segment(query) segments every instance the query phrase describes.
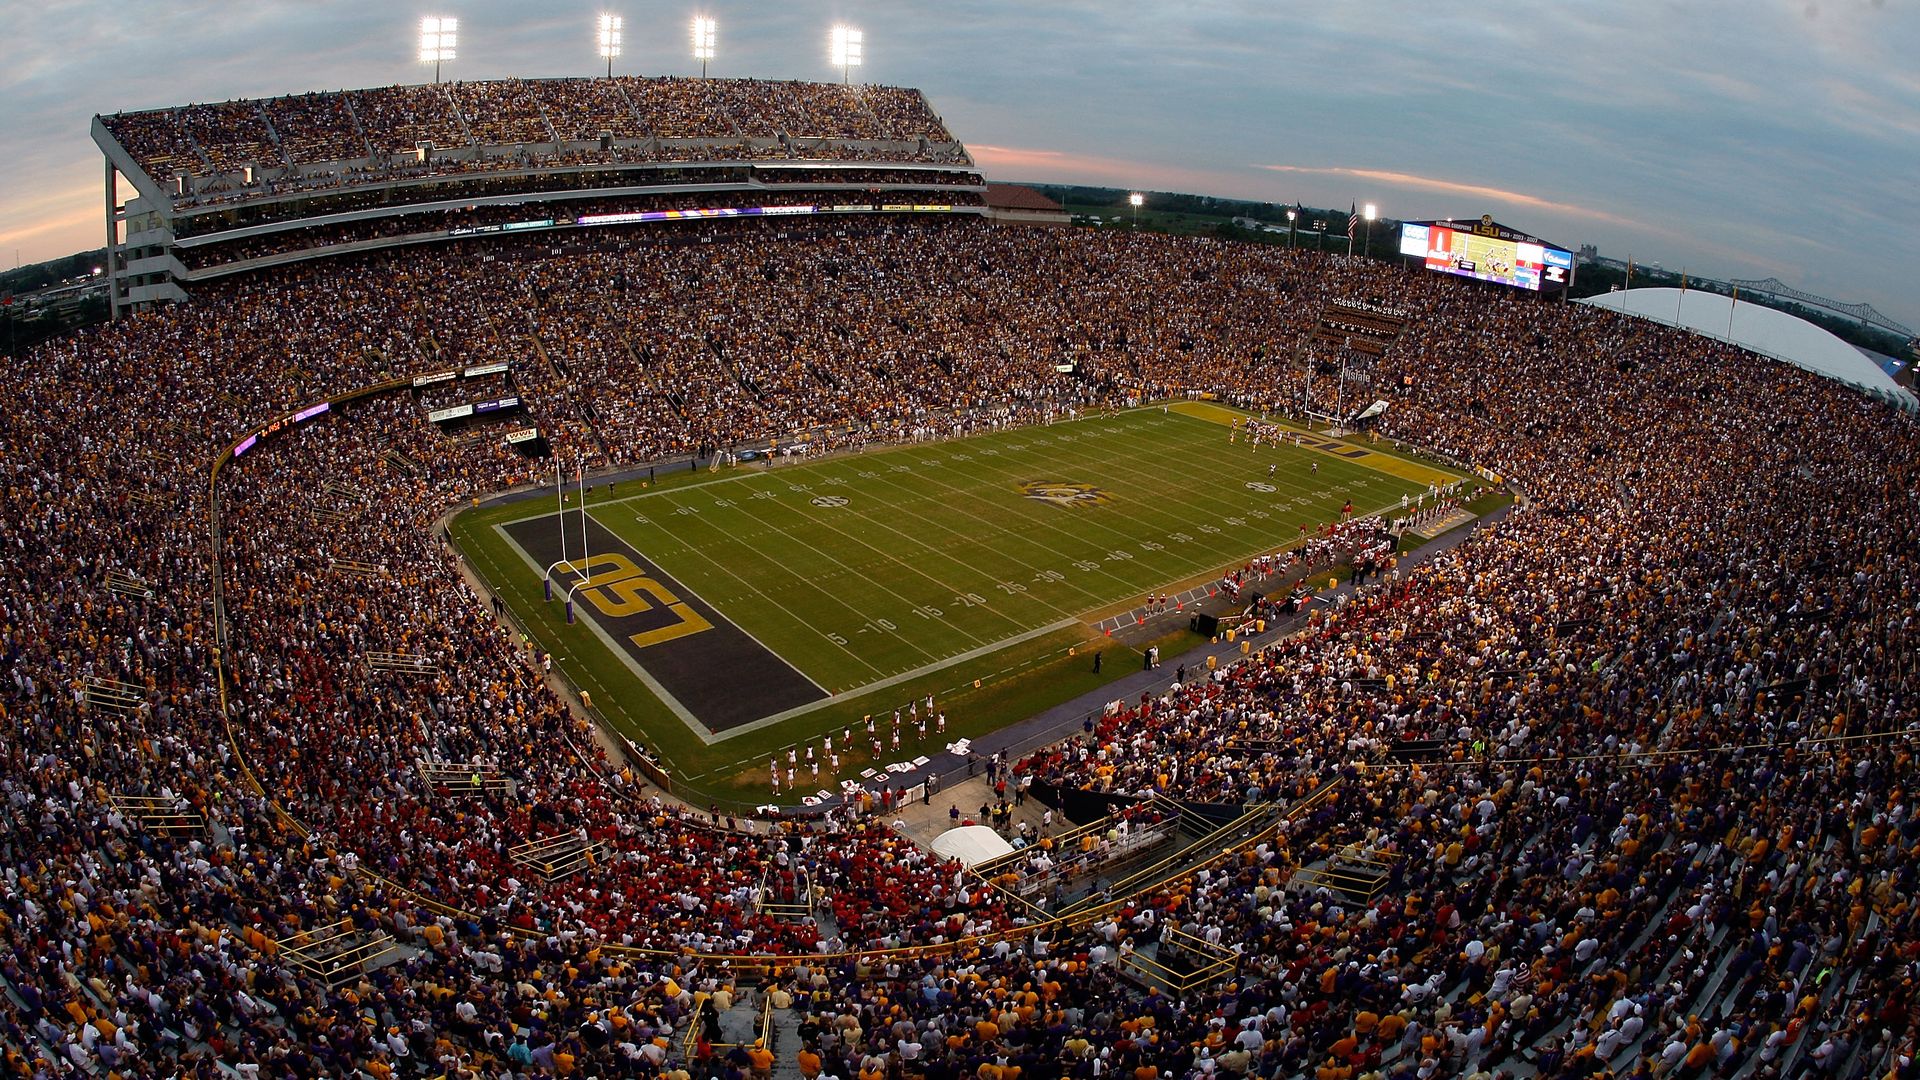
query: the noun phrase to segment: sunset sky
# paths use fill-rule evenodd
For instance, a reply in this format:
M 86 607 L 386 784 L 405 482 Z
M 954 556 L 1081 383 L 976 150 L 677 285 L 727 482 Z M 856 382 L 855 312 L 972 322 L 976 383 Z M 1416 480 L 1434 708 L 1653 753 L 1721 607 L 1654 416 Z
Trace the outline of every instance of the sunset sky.
M 715 76 L 837 79 L 826 58 L 827 28 L 842 20 L 866 31 L 868 62 L 855 78 L 922 88 L 993 179 L 1077 182 L 1334 206 L 1371 201 L 1392 218 L 1493 216 L 1566 246 L 1595 242 L 1603 253 L 1721 277 L 1771 277 L 1844 300 L 1868 300 L 1896 319 L 1919 324 L 1920 215 L 1920 16 L 1911 0 L 1753 0 L 1674 3 L 1663 0 L 1348 0 L 1342 3 L 1208 2 L 1149 5 L 1108 0 L 713 3 L 671 9 L 454 0 L 436 6 L 156 0 L 134 7 L 87 0 L 5 1 L 6 44 L 0 73 L 0 258 L 33 262 L 101 244 L 101 163 L 86 131 L 93 113 L 431 79 L 413 58 L 415 22 L 426 13 L 460 17 L 459 54 L 445 78 L 590 75 L 598 70 L 591 25 L 602 9 L 624 15 L 630 47 L 616 69 L 627 74 L 698 73 L 688 54 L 688 19 L 698 11 L 720 21 Z

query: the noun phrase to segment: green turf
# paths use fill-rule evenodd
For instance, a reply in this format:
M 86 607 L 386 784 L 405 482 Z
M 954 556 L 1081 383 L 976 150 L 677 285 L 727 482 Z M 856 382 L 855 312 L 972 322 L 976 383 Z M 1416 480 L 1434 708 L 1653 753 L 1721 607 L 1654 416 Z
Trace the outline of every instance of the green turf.
M 1336 516 L 1348 496 L 1361 511 L 1394 502 L 1413 485 L 1337 459 L 1294 448 L 1230 445 L 1221 426 L 1176 413 L 1142 412 L 864 454 L 795 468 L 738 469 L 716 484 L 634 495 L 592 509 L 596 519 L 825 688 L 839 693 L 1141 597 L 1145 592 L 1273 548 Z M 1039 502 L 1021 494 L 1029 480 L 1093 485 L 1108 501 L 1082 507 Z M 1274 486 L 1272 494 L 1247 489 L 1248 482 Z
M 838 456 L 801 464 L 747 465 L 591 500 L 593 517 L 830 692 L 850 696 L 792 720 L 703 746 L 594 637 L 566 624 L 491 524 L 552 511 L 541 501 L 463 514 L 453 529 L 464 550 L 615 725 L 662 751 L 682 776 L 726 777 L 755 767 L 773 749 L 933 692 L 950 714 L 949 736 L 981 733 L 1124 674 L 1130 665 L 1118 655 L 1098 678 L 1068 649 L 1096 648 L 1088 617 L 1131 606 L 1149 592 L 1213 577 L 1223 568 L 1297 541 L 1300 527 L 1333 520 L 1348 497 L 1360 513 L 1391 505 L 1425 485 L 1328 454 L 1289 446 L 1229 444 L 1227 427 L 1175 407 Z M 1107 497 L 1094 505 L 1061 506 L 1024 497 L 1021 486 L 1031 481 L 1091 485 Z

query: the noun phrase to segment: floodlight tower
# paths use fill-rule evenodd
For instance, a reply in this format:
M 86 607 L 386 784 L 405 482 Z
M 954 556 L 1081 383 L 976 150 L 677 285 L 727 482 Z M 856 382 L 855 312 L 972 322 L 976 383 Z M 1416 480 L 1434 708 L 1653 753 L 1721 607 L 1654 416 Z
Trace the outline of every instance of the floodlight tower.
M 1296 229 L 1295 225 L 1297 213 L 1294 209 L 1290 209 L 1285 213 L 1289 222 L 1289 247 L 1290 251 L 1294 249 L 1295 243 Z
M 1367 234 L 1363 246 L 1363 257 L 1370 255 L 1370 242 L 1373 223 L 1377 217 L 1377 209 L 1375 204 L 1369 203 L 1364 206 L 1363 217 L 1367 224 L 1366 229 Z
M 606 60 L 606 73 L 608 78 L 612 78 L 613 60 L 622 54 L 623 18 L 619 15 L 601 14 L 598 19 L 598 28 L 597 39 L 599 55 Z
M 440 81 L 441 64 L 455 59 L 456 34 L 458 23 L 457 17 L 426 16 L 420 22 L 418 58 L 420 62 L 434 64 L 434 80 L 436 84 Z
M 1134 192 L 1128 196 L 1128 202 L 1132 209 L 1133 225 L 1137 230 L 1139 223 L 1139 214 L 1145 200 L 1144 193 Z
M 695 16 L 692 21 L 692 43 L 693 57 L 701 62 L 701 78 L 706 79 L 708 64 L 715 56 L 717 35 L 716 21 L 710 17 Z
M 863 32 L 843 24 L 832 28 L 830 36 L 830 52 L 833 65 L 841 67 L 843 72 L 843 83 L 850 83 L 850 67 L 863 64 Z

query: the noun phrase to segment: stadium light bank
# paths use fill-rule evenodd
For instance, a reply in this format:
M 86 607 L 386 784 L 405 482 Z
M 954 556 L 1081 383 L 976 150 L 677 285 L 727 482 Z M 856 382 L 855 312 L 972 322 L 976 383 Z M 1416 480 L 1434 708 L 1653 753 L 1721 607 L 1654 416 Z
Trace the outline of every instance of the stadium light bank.
M 418 58 L 420 62 L 434 64 L 434 81 L 436 85 L 440 80 L 441 64 L 456 59 L 455 47 L 457 40 L 458 19 L 453 17 L 427 16 L 420 19 Z
M 599 55 L 606 61 L 606 76 L 610 79 L 613 73 L 613 60 L 621 55 L 623 39 L 623 18 L 618 15 L 608 13 L 598 16 L 597 42 Z
M 712 17 L 695 16 L 692 21 L 692 46 L 693 58 L 701 62 L 701 78 L 706 79 L 708 64 L 716 55 L 717 28 L 716 21 Z
M 843 83 L 850 83 L 850 68 L 864 63 L 864 34 L 858 29 L 843 25 L 835 25 L 830 32 L 830 53 L 832 65 L 842 68 Z

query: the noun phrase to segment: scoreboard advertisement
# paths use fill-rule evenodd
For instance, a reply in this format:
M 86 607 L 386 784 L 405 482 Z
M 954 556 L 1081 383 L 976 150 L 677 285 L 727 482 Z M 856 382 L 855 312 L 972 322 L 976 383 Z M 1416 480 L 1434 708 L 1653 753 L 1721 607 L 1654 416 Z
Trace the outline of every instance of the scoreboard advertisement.
M 1573 266 L 1573 254 L 1484 219 L 1478 224 L 1467 222 L 1407 222 L 1402 225 L 1400 249 L 1403 256 L 1420 259 L 1428 269 L 1535 291 L 1564 289 L 1570 282 Z

